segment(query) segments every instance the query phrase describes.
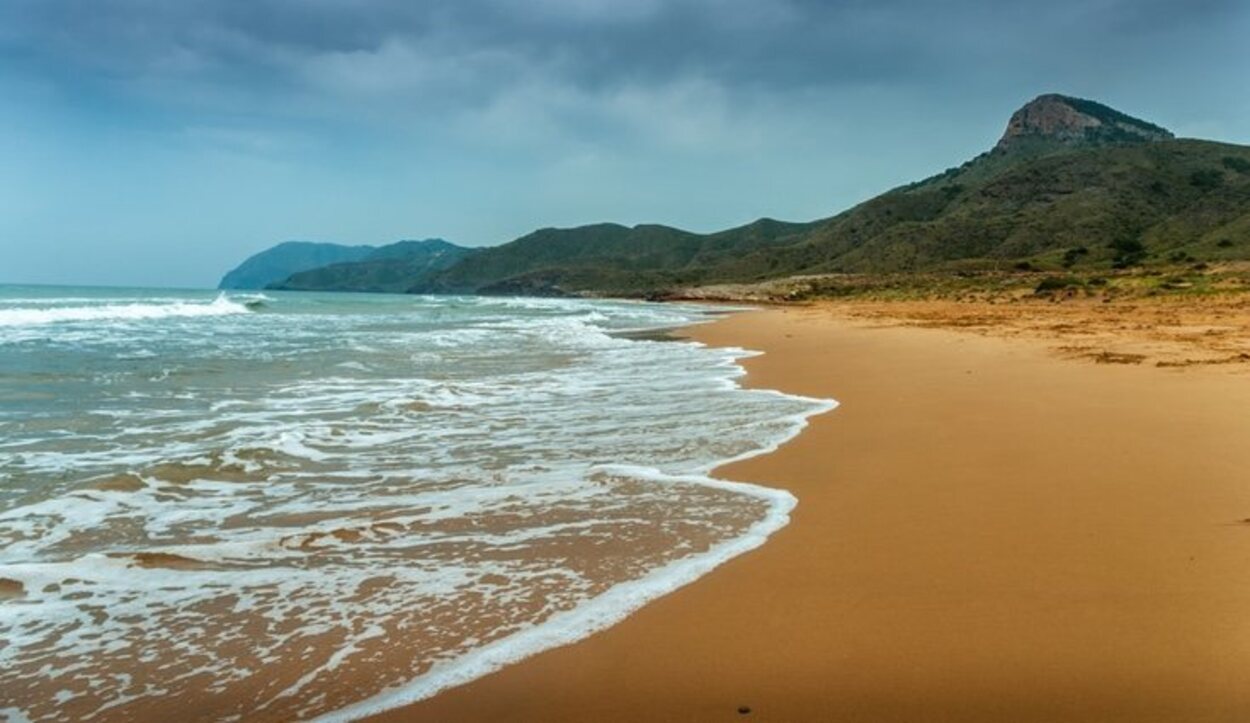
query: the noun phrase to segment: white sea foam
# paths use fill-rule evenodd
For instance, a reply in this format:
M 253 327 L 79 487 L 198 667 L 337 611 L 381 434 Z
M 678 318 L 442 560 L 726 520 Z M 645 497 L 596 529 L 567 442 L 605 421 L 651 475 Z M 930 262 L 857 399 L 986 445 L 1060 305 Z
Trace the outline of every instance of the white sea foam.
M 676 326 L 702 319 L 697 308 L 580 300 L 412 299 L 342 301 L 275 294 L 265 314 L 208 316 L 164 329 L 155 324 L 134 324 L 119 334 L 97 325 L 51 327 L 31 344 L 0 347 L 0 362 L 32 370 L 32 383 L 48 384 L 45 359 L 74 358 L 92 371 L 65 376 L 66 390 L 9 416 L 1 409 L 0 475 L 24 481 L 20 496 L 0 488 L 0 576 L 22 583 L 22 604 L 0 606 L 0 685 L 32 720 L 56 718 L 59 690 L 89 690 L 70 704 L 83 716 L 124 717 L 136 706 L 201 700 L 201 717 L 348 718 L 420 698 L 551 646 L 583 637 L 762 542 L 786 522 L 795 499 L 784 491 L 714 480 L 713 467 L 774 449 L 833 403 L 738 387 L 745 350 L 618 338 L 614 330 Z M 304 676 L 247 701 L 229 692 L 298 649 Z M 365 701 L 352 700 L 336 679 L 371 664 Z
M 634 477 L 666 483 L 682 482 L 729 490 L 768 501 L 768 513 L 741 535 L 721 543 L 705 553 L 674 561 L 651 571 L 641 578 L 621 583 L 574 609 L 554 616 L 540 624 L 467 653 L 454 660 L 439 665 L 410 683 L 321 716 L 317 720 L 327 723 L 356 720 L 430 697 L 443 690 L 469 682 L 542 651 L 575 642 L 617 623 L 649 602 L 691 583 L 729 560 L 764 544 L 769 536 L 786 525 L 798 499 L 783 490 L 704 477 L 664 475 L 657 470 L 617 465 L 612 470 Z
M 158 303 L 149 301 L 125 303 L 101 303 L 77 306 L 46 305 L 40 308 L 12 307 L 0 308 L 0 327 L 18 327 L 70 322 L 105 320 L 145 320 L 178 317 L 203 317 L 245 313 L 249 310 L 247 304 L 268 299 L 264 295 L 232 298 L 220 293 L 214 300 L 207 302 L 176 300 Z

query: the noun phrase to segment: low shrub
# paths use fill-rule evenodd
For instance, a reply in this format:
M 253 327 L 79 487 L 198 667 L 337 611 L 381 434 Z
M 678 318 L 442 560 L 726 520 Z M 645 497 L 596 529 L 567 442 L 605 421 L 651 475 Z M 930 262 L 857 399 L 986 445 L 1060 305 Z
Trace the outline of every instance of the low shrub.
M 1239 173 L 1250 173 L 1250 161 L 1243 158 L 1230 156 L 1222 158 L 1222 163 L 1224 167 Z
M 1220 187 L 1223 183 L 1223 173 L 1215 169 L 1205 169 L 1191 173 L 1189 180 L 1192 186 L 1205 190 L 1210 190 Z
M 1146 249 L 1140 240 L 1133 238 L 1121 238 L 1112 242 L 1109 246 L 1114 251 L 1113 268 L 1121 269 L 1140 264 L 1146 255 Z
M 1073 288 L 1082 286 L 1082 282 L 1078 278 L 1070 276 L 1049 276 L 1042 279 L 1035 288 L 1035 293 L 1041 294 Z
M 1065 252 L 1062 263 L 1065 268 L 1069 268 L 1075 264 L 1080 258 L 1089 254 L 1088 248 L 1081 246 L 1069 249 Z

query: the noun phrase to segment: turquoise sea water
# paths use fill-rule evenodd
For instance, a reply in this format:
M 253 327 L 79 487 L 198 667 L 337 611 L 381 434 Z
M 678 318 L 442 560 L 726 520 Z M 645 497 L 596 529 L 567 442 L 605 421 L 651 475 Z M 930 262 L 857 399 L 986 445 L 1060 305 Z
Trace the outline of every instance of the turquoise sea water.
M 738 388 L 739 360 L 749 352 L 640 338 L 630 332 L 689 324 L 709 318 L 704 307 L 608 301 L 0 286 L 0 592 L 0 718 L 199 719 L 349 717 L 430 694 L 546 647 L 581 637 L 756 544 L 784 523 L 794 499 L 782 491 L 720 482 L 706 476 L 719 463 L 765 451 L 797 433 L 806 416 L 830 408 L 827 402 Z

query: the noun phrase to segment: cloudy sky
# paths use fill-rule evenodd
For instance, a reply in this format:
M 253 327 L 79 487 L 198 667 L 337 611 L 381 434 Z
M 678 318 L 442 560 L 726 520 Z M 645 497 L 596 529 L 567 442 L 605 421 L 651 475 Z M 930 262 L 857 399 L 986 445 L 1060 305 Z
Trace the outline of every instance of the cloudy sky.
M 437 236 L 470 246 L 501 243 L 538 227 L 605 221 L 666 223 L 702 232 L 765 216 L 800 221 L 826 216 L 895 185 L 956 165 L 993 144 L 1012 110 L 1035 95 L 1054 91 L 1097 99 L 1186 135 L 1250 143 L 1250 4 L 1236 0 L 1052 0 L 1045 2 L 946 0 L 338 0 L 0 0 L 0 282 L 209 286 L 242 257 L 285 239 L 369 243 Z

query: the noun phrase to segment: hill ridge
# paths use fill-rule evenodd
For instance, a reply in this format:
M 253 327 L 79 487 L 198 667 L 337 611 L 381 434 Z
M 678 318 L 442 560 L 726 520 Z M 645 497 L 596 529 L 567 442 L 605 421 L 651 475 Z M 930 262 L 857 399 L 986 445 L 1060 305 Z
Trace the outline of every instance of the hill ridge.
M 1040 140 L 1056 144 L 1124 143 L 1161 141 L 1173 138 L 1173 134 L 1164 128 L 1121 112 L 1098 102 L 1054 93 L 1039 95 L 1013 113 L 1002 136 L 994 148 L 1000 150 L 1009 149 L 1027 139 Z
M 571 228 L 543 227 L 502 245 L 476 250 L 443 267 L 411 268 L 402 272 L 376 261 L 371 274 L 391 274 L 387 289 L 413 292 L 549 295 L 575 294 L 661 296 L 674 289 L 815 274 L 887 274 L 936 271 L 957 273 L 1008 268 L 1111 270 L 1143 264 L 1250 259 L 1250 147 L 1173 137 L 1168 130 L 1093 101 L 1047 93 L 1016 110 L 998 144 L 963 164 L 917 182 L 897 187 L 827 218 L 809 222 L 787 222 L 766 218 L 706 235 L 659 224 L 625 225 L 607 222 Z M 372 283 L 368 274 L 355 284 Z

